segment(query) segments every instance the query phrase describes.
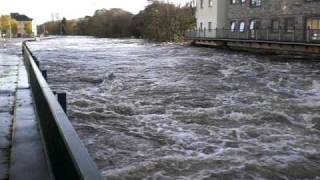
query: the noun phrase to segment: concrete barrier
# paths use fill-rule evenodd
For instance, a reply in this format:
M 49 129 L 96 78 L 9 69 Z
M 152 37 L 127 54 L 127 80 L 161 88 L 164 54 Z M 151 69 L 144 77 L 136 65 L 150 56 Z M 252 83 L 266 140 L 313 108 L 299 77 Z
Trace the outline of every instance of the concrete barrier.
M 32 57 L 34 57 L 27 45 L 28 41 L 24 41 L 22 47 L 24 61 L 28 74 L 32 91 L 41 131 L 49 163 L 55 179 L 78 180 L 102 180 L 102 177 L 96 165 L 85 148 L 63 109 L 44 78 L 38 66 L 39 62 Z

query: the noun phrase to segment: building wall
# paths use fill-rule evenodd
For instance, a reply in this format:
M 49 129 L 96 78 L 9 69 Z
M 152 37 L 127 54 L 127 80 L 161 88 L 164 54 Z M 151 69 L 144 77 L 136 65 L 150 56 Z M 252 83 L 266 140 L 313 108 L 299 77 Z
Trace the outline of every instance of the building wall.
M 197 28 L 197 29 L 201 29 L 201 23 L 203 24 L 202 28 L 204 29 L 209 29 L 209 22 L 211 22 L 211 29 L 222 28 L 224 28 L 225 25 L 227 12 L 226 13 L 227 8 L 225 7 L 226 5 L 226 0 L 211 0 L 214 2 L 213 3 L 212 7 L 209 7 L 209 0 L 203 0 L 203 8 L 201 8 L 201 0 L 197 0 L 196 2 L 197 6 L 196 10 Z
M 17 30 L 17 36 L 21 35 L 20 36 L 20 37 L 24 37 L 29 36 L 25 31 L 25 28 L 26 24 L 30 22 L 31 21 L 18 21 Z
M 246 2 L 242 4 L 242 3 L 231 4 L 231 0 L 227 0 L 228 6 L 228 12 L 227 19 L 230 29 L 231 22 L 235 22 L 246 21 L 246 27 L 248 28 L 251 19 L 256 19 L 260 21 L 260 25 L 259 29 L 264 29 L 266 31 L 272 27 L 272 21 L 279 21 L 279 29 L 285 29 L 286 19 L 290 18 L 294 18 L 295 35 L 297 38 L 297 40 L 302 40 L 306 38 L 307 20 L 310 17 L 320 17 L 320 0 L 261 0 L 262 5 L 259 7 L 251 7 L 250 2 L 252 0 L 246 0 Z M 276 39 L 279 35 L 276 33 L 268 32 L 270 37 Z M 284 33 L 280 36 L 288 36 L 289 39 L 292 35 L 293 37 L 292 33 Z M 265 31 L 263 34 L 266 34 Z

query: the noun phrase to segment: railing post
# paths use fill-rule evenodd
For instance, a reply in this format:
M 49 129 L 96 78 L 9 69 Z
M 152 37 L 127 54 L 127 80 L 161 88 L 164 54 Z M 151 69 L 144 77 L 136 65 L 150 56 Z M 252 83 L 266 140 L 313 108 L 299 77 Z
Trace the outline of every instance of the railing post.
M 269 28 L 267 28 L 267 41 L 269 41 Z
M 58 101 L 65 113 L 67 113 L 67 98 L 66 93 L 57 93 L 57 97 Z
M 204 28 L 204 40 L 206 37 L 206 28 Z
M 41 72 L 45 80 L 47 81 L 47 70 L 41 70 Z

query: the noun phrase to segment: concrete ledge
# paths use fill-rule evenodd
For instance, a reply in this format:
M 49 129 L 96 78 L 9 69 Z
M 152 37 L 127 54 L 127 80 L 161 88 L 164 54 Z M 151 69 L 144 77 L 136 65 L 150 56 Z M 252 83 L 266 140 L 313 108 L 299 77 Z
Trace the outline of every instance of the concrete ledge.
M 320 44 L 307 43 L 289 42 L 264 41 L 247 40 L 229 39 L 208 39 L 210 38 L 204 39 L 199 38 L 197 39 L 193 39 L 193 44 L 202 46 L 230 48 L 230 49 L 254 52 L 264 53 L 281 54 L 301 55 L 312 56 L 316 57 L 320 56 Z
M 12 145 L 11 152 L 10 175 L 10 180 L 23 180 L 27 179 L 38 180 L 48 180 L 53 179 L 49 168 L 48 163 L 44 149 L 44 145 L 42 142 L 38 122 L 36 121 L 36 117 L 35 110 L 33 106 L 32 98 L 30 89 L 26 83 L 28 80 L 25 71 L 24 66 L 21 65 L 22 68 L 19 69 L 18 83 L 17 87 L 13 128 Z

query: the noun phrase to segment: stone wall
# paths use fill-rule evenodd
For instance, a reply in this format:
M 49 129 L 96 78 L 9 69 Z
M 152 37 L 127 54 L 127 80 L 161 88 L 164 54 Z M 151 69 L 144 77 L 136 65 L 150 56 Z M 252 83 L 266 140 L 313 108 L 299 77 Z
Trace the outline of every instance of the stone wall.
M 261 0 L 263 4 L 259 7 L 251 7 L 250 2 L 252 0 L 248 0 L 244 3 L 240 3 L 240 0 L 238 0 L 239 2 L 235 4 L 231 4 L 231 1 L 229 1 L 228 6 L 228 11 L 227 24 L 229 24 L 233 21 L 237 22 L 244 21 L 246 22 L 246 26 L 248 29 L 250 20 L 255 19 L 260 20 L 260 25 L 259 29 L 270 29 L 271 28 L 272 20 L 278 20 L 280 25 L 280 30 L 285 28 L 285 18 L 294 18 L 294 24 L 296 29 L 295 34 L 291 33 L 283 33 L 279 35 L 281 36 L 289 39 L 295 35 L 296 41 L 303 41 L 306 37 L 306 31 L 307 27 L 306 22 L 308 17 L 320 17 L 320 0 L 307 1 L 309 0 Z M 269 38 L 278 39 L 279 33 L 273 33 L 268 31 Z M 260 31 L 265 37 L 267 33 Z

